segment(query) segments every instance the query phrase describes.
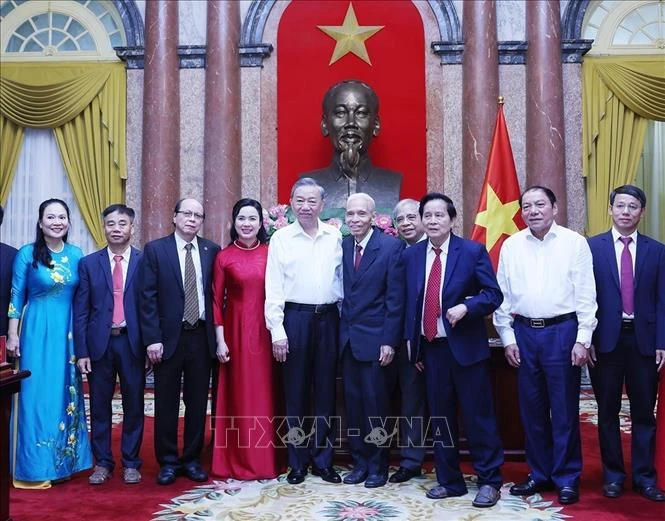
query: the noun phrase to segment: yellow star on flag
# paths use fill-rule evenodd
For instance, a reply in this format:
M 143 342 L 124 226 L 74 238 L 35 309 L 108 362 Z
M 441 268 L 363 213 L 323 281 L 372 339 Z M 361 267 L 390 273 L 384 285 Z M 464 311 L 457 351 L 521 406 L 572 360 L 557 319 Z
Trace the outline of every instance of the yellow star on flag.
M 359 26 L 352 4 L 350 2 L 343 22 L 341 26 L 316 26 L 322 31 L 336 41 L 336 45 L 329 63 L 331 65 L 347 54 L 352 53 L 367 63 L 372 65 L 365 45 L 365 41 L 385 27 L 383 26 Z
M 515 223 L 513 219 L 517 212 L 520 210 L 519 201 L 515 200 L 504 204 L 497 195 L 491 185 L 487 184 L 487 202 L 485 210 L 477 214 L 475 224 L 486 228 L 486 249 L 489 252 L 504 233 L 509 236 L 519 231 L 518 227 Z

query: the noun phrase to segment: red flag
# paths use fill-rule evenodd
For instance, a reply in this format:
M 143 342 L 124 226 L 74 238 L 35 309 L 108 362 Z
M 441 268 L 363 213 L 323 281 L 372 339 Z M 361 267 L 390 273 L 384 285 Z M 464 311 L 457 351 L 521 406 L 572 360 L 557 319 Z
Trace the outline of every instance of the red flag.
M 501 97 L 483 186 L 471 235 L 471 239 L 484 244 L 489 252 L 495 272 L 497 268 L 500 249 L 506 238 L 525 227 L 519 206 L 520 187 L 518 181 L 509 137 L 503 111 L 503 101 Z

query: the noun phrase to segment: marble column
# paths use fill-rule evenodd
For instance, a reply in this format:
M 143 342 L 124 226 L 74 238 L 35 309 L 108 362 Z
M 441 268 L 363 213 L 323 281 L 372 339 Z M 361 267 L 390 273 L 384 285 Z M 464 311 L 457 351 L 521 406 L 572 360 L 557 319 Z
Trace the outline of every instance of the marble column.
M 564 133 L 564 111 L 561 48 L 560 0 L 533 0 L 526 3 L 526 32 L 528 44 L 526 71 L 526 173 L 527 185 L 543 185 L 551 188 L 557 197 L 558 215 L 556 221 L 564 226 L 567 220 L 566 183 Z
M 497 101 L 499 85 L 496 13 L 496 5 L 494 0 L 484 2 L 468 1 L 463 3 L 463 35 L 465 44 L 463 58 L 463 123 L 462 136 L 463 158 L 463 234 L 468 237 L 473 223 L 483 184 L 497 110 Z
M 178 3 L 170 0 L 151 0 L 146 2 L 143 125 L 141 227 L 142 242 L 144 243 L 172 232 L 173 209 L 180 192 L 180 163 L 179 159 L 180 141 L 179 61 L 178 54 Z
M 241 93 L 238 45 L 240 37 L 240 16 L 239 3 L 225 0 L 209 0 L 207 7 L 207 39 L 205 117 L 204 162 L 204 206 L 206 210 L 205 235 L 212 240 L 225 244 L 229 239 L 229 231 L 232 224 L 232 209 L 235 202 L 240 198 L 241 190 Z

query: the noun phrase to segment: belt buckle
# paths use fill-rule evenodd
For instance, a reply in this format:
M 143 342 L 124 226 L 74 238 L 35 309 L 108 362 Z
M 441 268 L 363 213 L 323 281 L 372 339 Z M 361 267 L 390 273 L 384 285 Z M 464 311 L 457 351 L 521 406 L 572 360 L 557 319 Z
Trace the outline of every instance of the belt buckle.
M 314 314 L 321 314 L 324 312 L 326 305 L 327 304 L 316 304 L 314 310 Z
M 533 319 L 529 319 L 530 327 L 535 328 L 544 328 L 545 326 L 545 320 L 541 318 L 535 319 L 531 318 Z

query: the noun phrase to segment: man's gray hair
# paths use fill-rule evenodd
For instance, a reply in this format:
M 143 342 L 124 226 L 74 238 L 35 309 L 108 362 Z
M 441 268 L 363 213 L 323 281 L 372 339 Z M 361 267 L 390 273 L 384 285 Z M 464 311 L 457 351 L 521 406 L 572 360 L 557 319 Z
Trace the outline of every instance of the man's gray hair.
M 410 198 L 406 198 L 399 201 L 394 208 L 393 213 L 393 218 L 397 218 L 396 217 L 398 213 L 403 207 L 408 206 L 414 206 L 417 213 L 419 206 L 419 202 L 414 199 Z
M 355 199 L 359 199 L 363 200 L 368 203 L 368 207 L 371 212 L 374 212 L 376 209 L 376 205 L 374 200 L 371 196 L 366 193 L 359 192 L 350 195 L 347 200 L 347 207 L 349 202 Z
M 304 177 L 297 180 L 294 184 L 291 190 L 291 196 L 290 194 L 291 199 L 293 198 L 296 190 L 301 187 L 308 186 L 312 186 L 318 188 L 320 192 L 322 201 L 325 197 L 325 191 L 323 187 L 316 182 L 313 178 L 309 177 Z

